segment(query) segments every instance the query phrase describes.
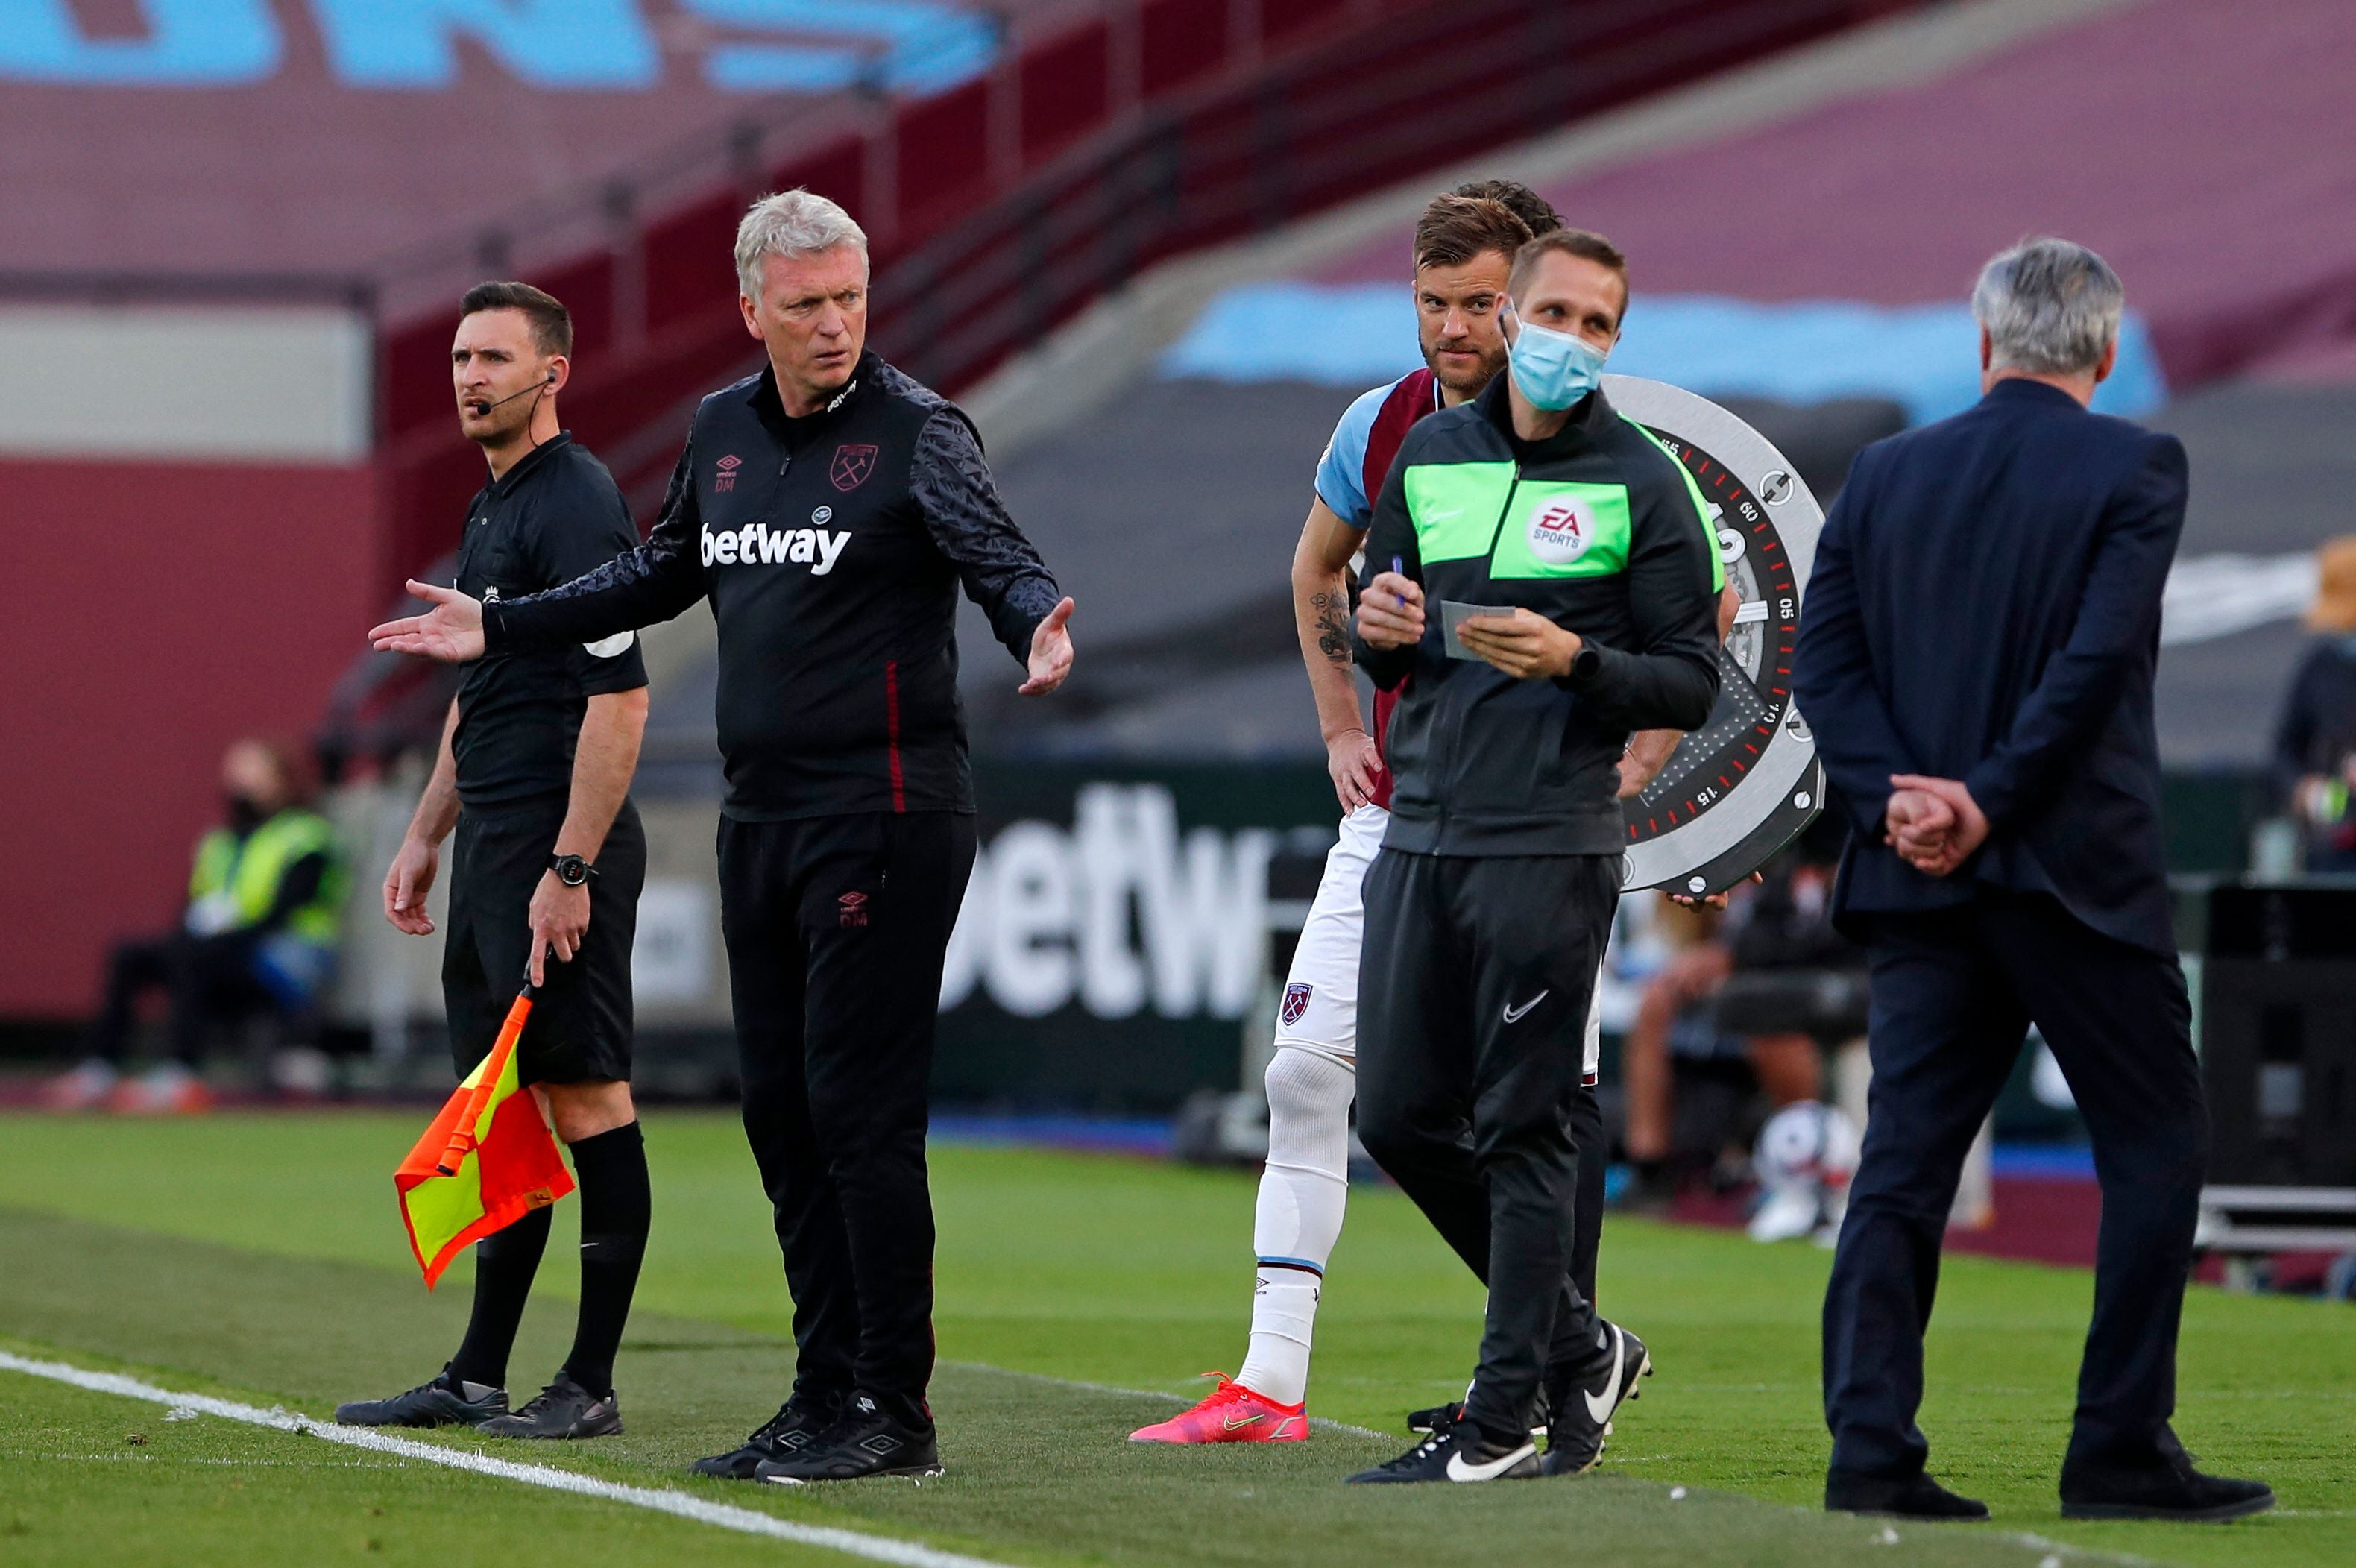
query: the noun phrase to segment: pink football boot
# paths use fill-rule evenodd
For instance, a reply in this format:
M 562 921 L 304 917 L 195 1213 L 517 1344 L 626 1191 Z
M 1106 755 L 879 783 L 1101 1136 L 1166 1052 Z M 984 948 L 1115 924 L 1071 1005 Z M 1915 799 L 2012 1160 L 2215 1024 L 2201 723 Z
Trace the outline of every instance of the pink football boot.
M 1130 1442 L 1180 1444 L 1300 1441 L 1309 1436 L 1304 1403 L 1289 1406 L 1276 1403 L 1219 1372 L 1204 1374 L 1217 1380 L 1215 1391 L 1190 1409 L 1166 1421 L 1143 1427 L 1130 1434 Z

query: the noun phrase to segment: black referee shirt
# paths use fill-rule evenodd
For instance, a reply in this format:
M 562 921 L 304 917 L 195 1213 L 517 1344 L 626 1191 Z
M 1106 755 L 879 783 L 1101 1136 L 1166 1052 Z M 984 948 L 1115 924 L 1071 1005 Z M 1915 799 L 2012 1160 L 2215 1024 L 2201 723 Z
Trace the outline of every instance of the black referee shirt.
M 465 667 L 457 696 L 459 720 L 454 741 L 457 789 L 464 807 L 482 811 L 568 794 L 577 736 L 589 696 L 643 688 L 648 682 L 635 633 L 625 632 L 594 643 L 494 649 Z M 458 554 L 457 589 L 487 603 L 511 599 L 570 581 L 635 548 L 640 541 L 609 470 L 566 432 L 540 446 L 473 498 Z

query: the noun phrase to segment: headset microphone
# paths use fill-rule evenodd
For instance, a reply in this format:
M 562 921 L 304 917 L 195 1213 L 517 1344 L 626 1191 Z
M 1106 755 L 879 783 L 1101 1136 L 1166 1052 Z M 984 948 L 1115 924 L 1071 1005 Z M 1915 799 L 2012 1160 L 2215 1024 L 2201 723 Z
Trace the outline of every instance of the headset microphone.
M 494 401 L 470 400 L 466 406 L 476 418 L 483 417 L 492 411 L 519 398 L 544 391 L 554 386 L 557 380 L 557 373 L 551 370 L 542 382 L 530 386 L 506 397 Z

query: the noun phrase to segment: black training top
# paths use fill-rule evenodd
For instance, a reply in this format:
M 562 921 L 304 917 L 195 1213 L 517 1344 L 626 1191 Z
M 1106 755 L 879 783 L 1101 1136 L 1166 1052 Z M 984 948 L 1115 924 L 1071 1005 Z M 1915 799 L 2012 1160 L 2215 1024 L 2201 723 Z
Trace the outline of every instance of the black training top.
M 1706 504 L 1686 470 L 1641 426 L 1619 414 L 1600 389 L 1586 395 L 1554 436 L 1527 443 L 1514 434 L 1508 377 L 1499 374 L 1474 401 L 1429 414 L 1409 428 L 1384 481 L 1364 549 L 1366 583 L 1393 561 L 1426 592 L 1426 631 L 1420 642 L 1381 651 L 1357 642 L 1357 658 L 1382 689 L 1412 676 L 1386 734 L 1394 791 L 1385 848 L 1441 855 L 1620 854 L 1627 831 L 1618 795 L 1618 763 L 1633 731 L 1697 728 L 1707 720 L 1719 684 L 1714 614 L 1723 574 Z M 1515 680 L 1484 661 L 1447 656 L 1442 606 L 1449 600 L 1485 607 L 1526 607 L 1581 636 L 1583 647 L 1564 678 Z
M 626 633 L 602 641 L 551 647 L 495 649 L 465 668 L 457 696 L 459 723 L 453 741 L 461 804 L 477 811 L 568 794 L 576 740 L 589 696 L 642 688 L 648 683 L 635 635 Z M 637 546 L 637 535 L 617 486 L 603 464 L 564 433 L 541 445 L 474 497 L 458 553 L 457 588 L 489 604 L 512 599 L 569 581 Z
M 657 526 L 645 545 L 551 593 L 485 606 L 485 634 L 491 651 L 591 639 L 672 618 L 708 595 L 719 627 L 717 729 L 726 773 L 725 815 L 753 822 L 864 811 L 974 811 L 953 631 L 960 580 L 1017 660 L 1026 660 L 1033 631 L 1060 598 L 1055 581 L 1000 502 L 973 427 L 959 409 L 869 352 L 831 403 L 801 419 L 787 416 L 769 370 L 706 397 L 696 413 Z

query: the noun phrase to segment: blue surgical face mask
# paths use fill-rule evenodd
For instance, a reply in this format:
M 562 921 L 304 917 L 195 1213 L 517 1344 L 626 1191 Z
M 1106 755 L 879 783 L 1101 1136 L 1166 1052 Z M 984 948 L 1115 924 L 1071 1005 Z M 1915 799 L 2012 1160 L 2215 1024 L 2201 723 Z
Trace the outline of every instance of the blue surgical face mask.
M 1509 369 L 1514 383 L 1536 407 L 1551 411 L 1567 410 L 1597 387 L 1606 356 L 1579 336 L 1526 322 L 1522 322 L 1509 352 Z

